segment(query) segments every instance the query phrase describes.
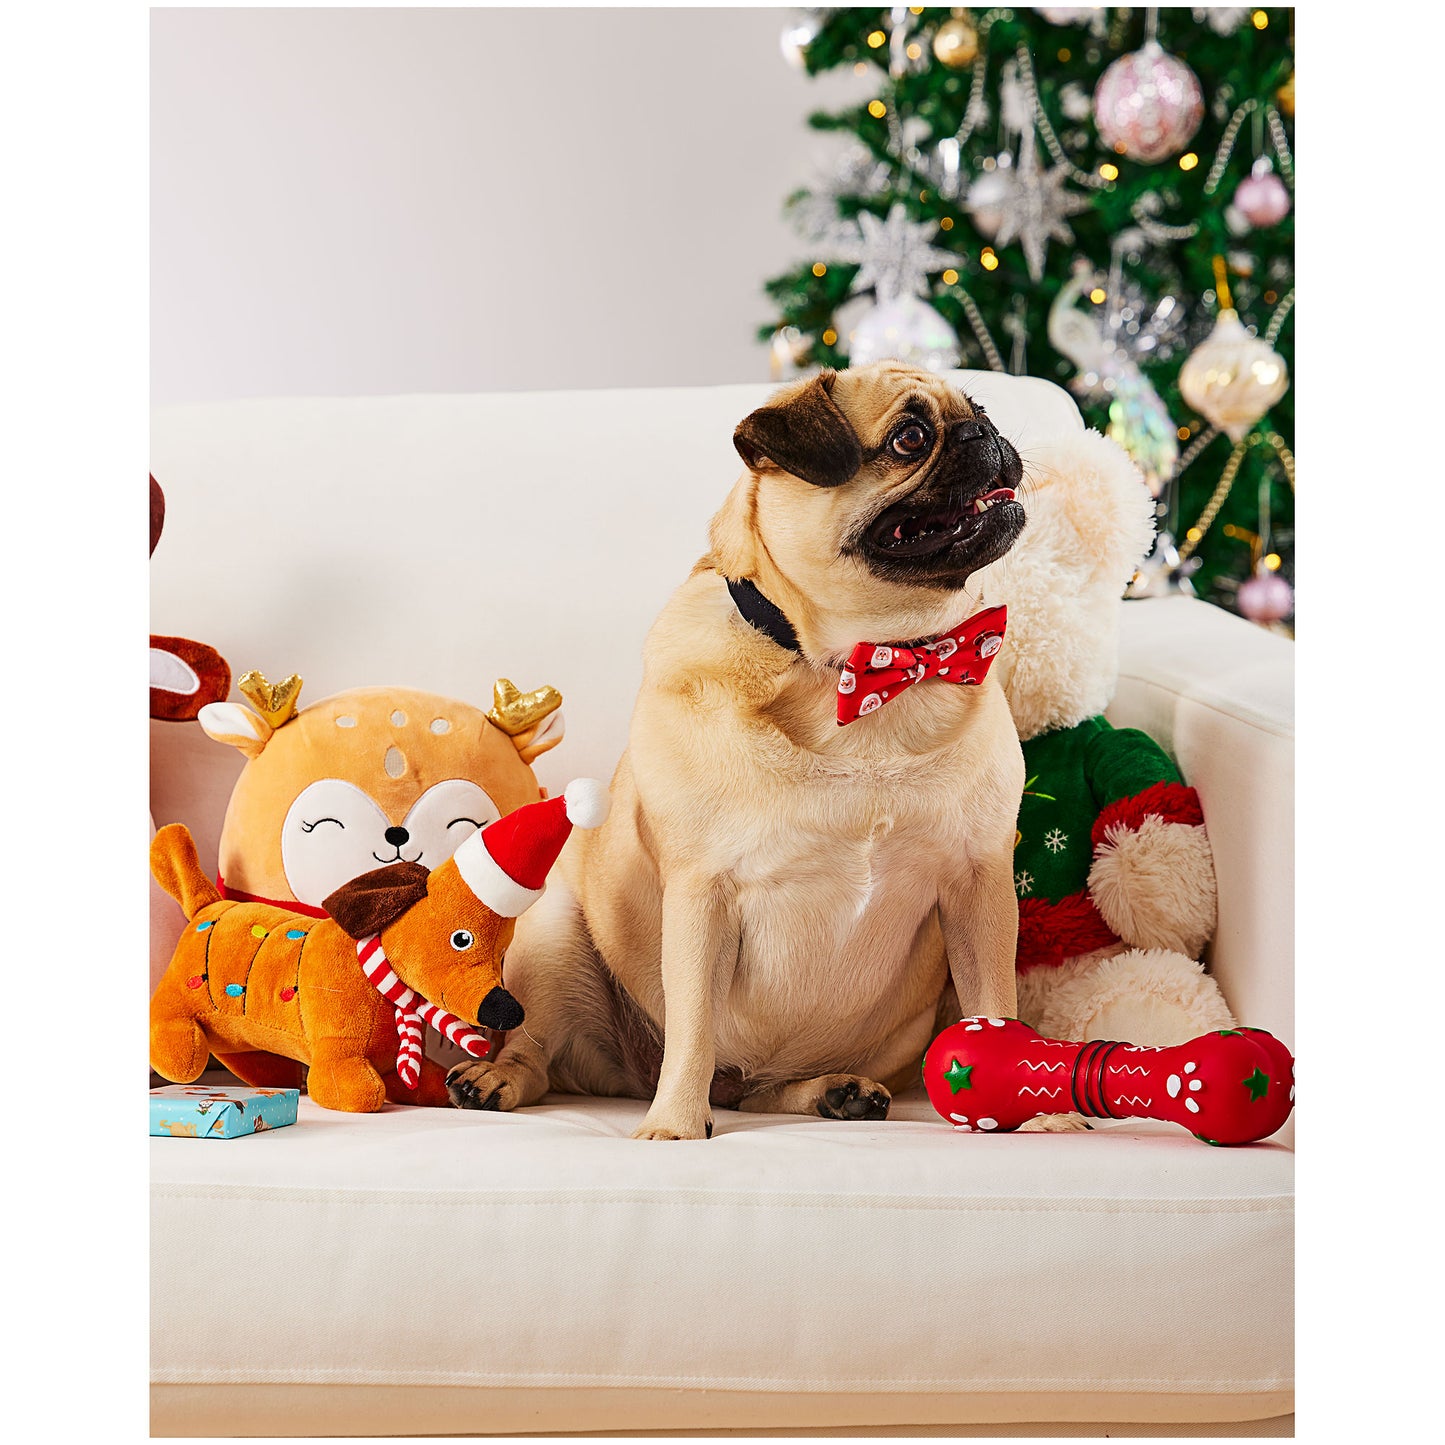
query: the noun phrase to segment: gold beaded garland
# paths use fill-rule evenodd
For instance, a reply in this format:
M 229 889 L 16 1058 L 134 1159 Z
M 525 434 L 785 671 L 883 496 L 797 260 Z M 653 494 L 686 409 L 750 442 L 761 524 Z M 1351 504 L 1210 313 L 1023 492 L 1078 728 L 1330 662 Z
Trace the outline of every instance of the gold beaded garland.
M 978 54 L 979 46 L 978 31 L 970 20 L 959 14 L 940 25 L 933 39 L 933 52 L 938 61 L 946 67 L 955 70 L 962 69 L 972 64 Z

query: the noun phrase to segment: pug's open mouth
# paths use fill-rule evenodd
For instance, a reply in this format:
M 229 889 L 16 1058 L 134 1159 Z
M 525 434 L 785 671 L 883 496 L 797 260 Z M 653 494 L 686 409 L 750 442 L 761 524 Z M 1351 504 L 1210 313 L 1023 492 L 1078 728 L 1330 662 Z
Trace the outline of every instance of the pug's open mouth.
M 967 499 L 921 506 L 915 498 L 886 509 L 864 532 L 864 543 L 876 556 L 902 562 L 937 557 L 962 543 L 969 543 L 996 529 L 1016 531 L 1022 524 L 1022 508 L 1016 499 L 1016 489 L 1005 485 Z

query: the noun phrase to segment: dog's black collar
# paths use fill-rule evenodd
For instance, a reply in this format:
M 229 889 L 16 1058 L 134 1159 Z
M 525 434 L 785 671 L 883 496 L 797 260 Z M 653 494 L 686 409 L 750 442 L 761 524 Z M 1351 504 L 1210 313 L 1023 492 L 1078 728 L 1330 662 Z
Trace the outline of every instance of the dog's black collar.
M 726 584 L 738 611 L 745 620 L 781 648 L 797 654 L 800 650 L 796 631 L 781 610 L 763 595 L 752 580 L 725 578 Z

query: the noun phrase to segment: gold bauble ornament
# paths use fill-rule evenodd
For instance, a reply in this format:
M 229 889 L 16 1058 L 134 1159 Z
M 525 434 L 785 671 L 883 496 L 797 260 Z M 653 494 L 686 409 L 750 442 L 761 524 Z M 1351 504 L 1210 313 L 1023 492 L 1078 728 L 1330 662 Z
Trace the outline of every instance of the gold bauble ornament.
M 942 24 L 936 32 L 932 42 L 934 54 L 938 61 L 946 67 L 955 70 L 966 68 L 975 60 L 979 49 L 979 38 L 977 30 L 970 20 L 961 16 L 955 16 Z
M 1295 114 L 1295 78 L 1293 70 L 1288 79 L 1276 92 L 1276 98 L 1280 109 L 1283 114 L 1292 118 Z
M 1286 362 L 1263 339 L 1248 334 L 1233 308 L 1221 310 L 1213 332 L 1186 360 L 1179 374 L 1179 391 L 1187 404 L 1237 443 L 1284 394 L 1290 384 Z

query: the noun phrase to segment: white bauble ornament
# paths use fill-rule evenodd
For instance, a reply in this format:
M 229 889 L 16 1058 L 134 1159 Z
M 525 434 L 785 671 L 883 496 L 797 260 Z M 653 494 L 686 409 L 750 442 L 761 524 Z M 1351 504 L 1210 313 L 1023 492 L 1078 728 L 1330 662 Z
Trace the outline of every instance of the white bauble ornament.
M 969 186 L 965 200 L 965 205 L 976 228 L 985 239 L 992 242 L 1005 218 L 1007 204 L 1012 195 L 1014 184 L 1010 155 L 1000 156 L 997 168 L 981 173 Z
M 1083 25 L 1093 23 L 1102 13 L 1103 7 L 1071 6 L 1073 7 L 1033 7 L 1036 13 L 1053 25 Z
M 805 57 L 807 48 L 816 38 L 819 32 L 818 22 L 813 17 L 806 17 L 785 26 L 780 38 L 780 49 L 784 59 L 791 67 L 800 71 L 806 69 Z
M 1153 163 L 1180 152 L 1198 130 L 1205 111 L 1201 85 L 1188 65 L 1165 52 L 1156 40 L 1148 40 L 1142 48 L 1113 62 L 1100 78 L 1094 94 L 1094 118 L 1101 141 L 1116 152 L 1143 162 Z
M 1078 122 L 1088 119 L 1092 111 L 1092 101 L 1087 91 L 1076 82 L 1070 81 L 1062 86 L 1059 96 L 1061 110 L 1067 119 Z
M 941 372 L 956 368 L 962 358 L 957 334 L 942 315 L 918 296 L 904 294 L 887 300 L 873 307 L 860 318 L 850 334 L 848 350 L 850 365 L 859 366 L 883 359 L 897 359 L 926 371 Z
M 1237 211 L 1253 229 L 1263 228 L 1278 224 L 1289 212 L 1292 204 L 1289 192 L 1283 180 L 1275 173 L 1269 157 L 1261 157 L 1254 163 L 1250 175 L 1240 182 L 1235 192 L 1231 209 Z
M 1229 7 L 1212 6 L 1192 8 L 1192 17 L 1196 23 L 1206 21 L 1215 34 L 1222 36 L 1233 34 L 1251 14 L 1250 7 Z
M 770 343 L 770 379 L 775 382 L 789 380 L 799 375 L 810 361 L 812 338 L 804 335 L 797 327 L 789 325 L 775 331 Z
M 1222 310 L 1212 333 L 1186 360 L 1178 376 L 1181 396 L 1193 409 L 1237 443 L 1283 395 L 1290 385 L 1285 361 L 1261 338 L 1249 335 L 1233 309 Z

